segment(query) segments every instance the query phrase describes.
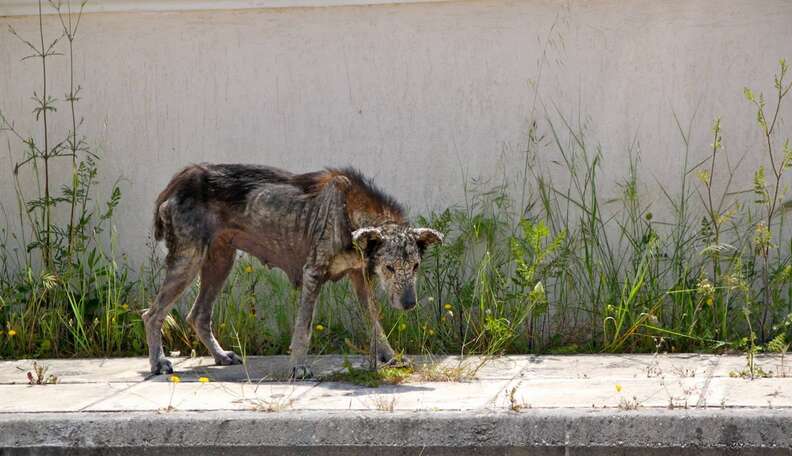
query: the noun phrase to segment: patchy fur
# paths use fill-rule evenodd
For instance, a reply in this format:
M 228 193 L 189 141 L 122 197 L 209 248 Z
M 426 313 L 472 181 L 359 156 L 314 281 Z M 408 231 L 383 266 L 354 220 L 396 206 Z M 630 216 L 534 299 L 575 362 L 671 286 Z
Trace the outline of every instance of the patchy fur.
M 180 294 L 200 273 L 201 289 L 187 319 L 219 365 L 242 362 L 237 355 L 220 347 L 211 330 L 212 304 L 233 266 L 236 250 L 242 250 L 258 258 L 263 264 L 282 269 L 295 286 L 301 287 L 301 297 L 290 349 L 294 377 L 311 376 L 304 362 L 310 340 L 313 308 L 322 284 L 328 280 L 350 277 L 361 305 L 371 320 L 373 348 L 381 361 L 388 362 L 395 357 L 377 317 L 376 304 L 371 298 L 370 284 L 378 279 L 389 298 L 392 307 L 408 310 L 416 305 L 415 275 L 426 245 L 442 241 L 442 234 L 427 228 L 412 228 L 406 224 L 403 208 L 358 171 L 351 168 L 335 169 L 299 174 L 264 166 L 232 164 L 200 164 L 187 167 L 175 175 L 155 201 L 154 239 L 164 240 L 168 248 L 166 278 L 154 303 L 144 315 L 152 373 L 172 372 L 171 364 L 164 356 L 160 333 L 163 320 Z

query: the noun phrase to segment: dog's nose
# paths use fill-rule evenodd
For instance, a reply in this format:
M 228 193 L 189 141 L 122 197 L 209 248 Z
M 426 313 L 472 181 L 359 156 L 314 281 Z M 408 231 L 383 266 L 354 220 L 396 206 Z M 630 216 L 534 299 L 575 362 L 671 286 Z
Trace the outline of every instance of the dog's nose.
M 415 292 L 412 288 L 408 288 L 410 289 L 405 290 L 401 298 L 401 302 L 403 310 L 410 310 L 416 306 L 416 297 Z

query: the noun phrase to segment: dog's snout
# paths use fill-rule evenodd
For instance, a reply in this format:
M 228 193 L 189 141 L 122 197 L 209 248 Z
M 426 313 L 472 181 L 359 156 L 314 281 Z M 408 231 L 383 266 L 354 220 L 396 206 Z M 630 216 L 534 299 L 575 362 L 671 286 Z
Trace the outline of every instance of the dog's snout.
M 401 299 L 401 305 L 404 310 L 409 310 L 415 307 L 417 302 L 416 295 L 414 288 L 411 287 L 404 290 Z

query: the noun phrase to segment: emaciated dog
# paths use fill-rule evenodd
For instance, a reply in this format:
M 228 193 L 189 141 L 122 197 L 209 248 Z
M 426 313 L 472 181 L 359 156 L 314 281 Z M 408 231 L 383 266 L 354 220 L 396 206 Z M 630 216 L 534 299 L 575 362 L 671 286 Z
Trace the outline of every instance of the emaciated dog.
M 247 252 L 266 265 L 283 270 L 294 286 L 301 287 L 301 295 L 290 347 L 291 374 L 294 379 L 313 376 L 305 361 L 310 341 L 314 308 L 321 286 L 328 280 L 336 281 L 346 276 L 350 278 L 360 304 L 370 320 L 372 351 L 380 362 L 393 362 L 395 354 L 377 317 L 378 311 L 369 284 L 378 279 L 392 308 L 408 310 L 416 306 L 415 276 L 425 249 L 431 244 L 442 242 L 442 234 L 430 228 L 412 228 L 407 224 L 402 207 L 354 169 L 331 169 L 303 174 L 293 174 L 273 167 L 233 164 L 201 164 L 187 167 L 175 175 L 155 201 L 154 234 L 156 240 L 165 240 L 168 250 L 164 283 L 150 308 L 143 315 L 148 343 L 151 373 L 172 373 L 172 364 L 164 355 L 161 332 L 163 321 L 180 295 L 200 273 L 200 292 L 187 318 L 219 366 L 242 363 L 238 355 L 221 347 L 212 332 L 212 306 L 233 266 L 237 250 Z

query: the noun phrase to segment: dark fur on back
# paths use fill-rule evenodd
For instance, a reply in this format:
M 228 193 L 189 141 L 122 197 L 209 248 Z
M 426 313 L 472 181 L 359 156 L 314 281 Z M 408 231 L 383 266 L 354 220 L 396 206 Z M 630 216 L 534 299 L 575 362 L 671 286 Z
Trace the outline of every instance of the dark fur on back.
M 325 170 L 295 175 L 287 171 L 265 166 L 237 164 L 203 164 L 189 165 L 175 175 L 155 200 L 153 221 L 155 238 L 158 242 L 164 238 L 166 227 L 159 213 L 160 206 L 170 198 L 175 196 L 181 201 L 192 201 L 199 204 L 204 204 L 210 201 L 217 201 L 226 203 L 233 207 L 245 206 L 249 193 L 264 183 L 289 184 L 301 189 L 307 196 L 317 194 L 336 176 L 346 177 L 350 183 L 350 193 L 352 206 L 364 206 L 368 210 L 393 213 L 400 223 L 404 218 L 404 209 L 397 201 L 377 187 L 372 180 L 353 167 L 324 169 Z
M 285 171 L 270 167 L 252 165 L 230 164 L 195 164 L 185 168 L 175 175 L 155 200 L 154 215 L 154 236 L 157 241 L 163 240 L 165 227 L 159 215 L 159 207 L 168 199 L 175 196 L 181 201 L 190 200 L 200 204 L 213 200 L 224 202 L 235 207 L 244 206 L 249 193 L 262 183 L 288 183 L 293 175 Z

